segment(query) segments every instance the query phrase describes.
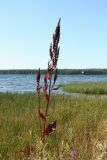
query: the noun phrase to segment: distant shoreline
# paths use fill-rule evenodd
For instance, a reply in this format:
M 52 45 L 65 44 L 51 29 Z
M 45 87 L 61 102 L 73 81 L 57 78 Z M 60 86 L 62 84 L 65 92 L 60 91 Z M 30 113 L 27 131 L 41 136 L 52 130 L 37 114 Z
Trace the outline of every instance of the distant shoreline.
M 86 75 L 107 75 L 107 69 L 58 69 L 58 74 L 63 75 L 77 75 L 81 74 Z M 37 73 L 37 69 L 11 69 L 7 70 L 0 70 L 0 74 L 36 74 Z M 41 71 L 41 74 L 45 74 L 46 72 L 45 68 L 44 70 L 43 68 Z

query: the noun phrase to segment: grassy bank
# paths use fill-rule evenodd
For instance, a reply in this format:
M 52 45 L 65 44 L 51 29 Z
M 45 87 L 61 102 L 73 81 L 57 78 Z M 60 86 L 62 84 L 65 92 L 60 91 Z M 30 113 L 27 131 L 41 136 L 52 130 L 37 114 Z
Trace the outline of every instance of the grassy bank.
M 71 93 L 78 93 L 93 94 L 107 94 L 107 82 L 95 82 L 97 83 L 93 82 L 85 82 L 81 83 L 74 83 L 66 85 L 63 85 L 62 88 L 63 90 Z
M 1 93 L 0 96 L 0 160 L 16 160 L 27 159 L 31 152 L 32 160 L 35 156 L 35 160 L 39 159 L 42 160 L 71 160 L 70 153 L 73 149 L 77 150 L 78 154 L 77 160 L 93 160 L 93 139 L 98 138 L 100 134 L 97 129 L 101 123 L 107 116 L 107 100 L 102 100 L 99 98 L 93 99 L 89 99 L 86 97 L 83 98 L 60 95 L 52 95 L 48 118 L 49 123 L 53 121 L 53 120 L 57 120 L 57 129 L 47 140 L 46 144 L 42 144 L 39 138 L 39 129 L 37 111 L 37 97 L 33 93 L 25 94 L 13 94 L 7 93 L 5 94 Z M 44 107 L 44 100 L 41 101 L 42 111 Z

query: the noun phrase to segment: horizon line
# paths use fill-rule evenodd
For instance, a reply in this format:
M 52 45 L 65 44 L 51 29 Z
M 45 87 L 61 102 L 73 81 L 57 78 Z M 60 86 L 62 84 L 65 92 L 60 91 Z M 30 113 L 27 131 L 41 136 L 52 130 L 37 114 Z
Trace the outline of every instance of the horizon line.
M 103 70 L 107 69 L 107 68 L 58 68 L 58 70 L 66 70 L 64 69 L 70 70 L 68 69 L 73 70 L 81 70 L 94 69 L 99 69 Z M 18 69 L 0 69 L 0 71 L 5 70 L 38 70 L 38 68 L 34 69 L 33 68 L 31 69 L 27 69 L 21 68 L 23 69 L 16 68 Z M 42 68 L 39 68 L 42 70 L 48 70 L 45 68 L 46 69 Z

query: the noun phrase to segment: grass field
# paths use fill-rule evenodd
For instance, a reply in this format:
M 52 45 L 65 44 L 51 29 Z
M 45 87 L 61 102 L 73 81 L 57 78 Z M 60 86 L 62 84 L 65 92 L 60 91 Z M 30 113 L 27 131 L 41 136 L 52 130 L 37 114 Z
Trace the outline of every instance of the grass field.
M 0 93 L 0 159 L 3 160 L 34 160 L 70 160 L 74 159 L 70 155 L 71 151 L 75 149 L 78 153 L 77 160 L 94 160 L 95 151 L 93 154 L 93 141 L 100 138 L 101 134 L 100 133 L 99 126 L 103 127 L 102 126 L 102 121 L 106 120 L 107 112 L 107 99 L 93 98 L 95 99 L 88 99 L 87 96 L 82 98 L 70 96 L 60 95 L 52 95 L 51 98 L 49 113 L 48 118 L 49 123 L 57 119 L 57 128 L 55 132 L 49 137 L 48 137 L 46 143 L 42 144 L 40 139 L 39 124 L 37 112 L 37 98 L 34 93 L 18 94 L 4 93 L 6 94 Z M 45 104 L 41 97 L 41 101 L 42 113 L 44 110 L 44 106 Z
M 64 85 L 62 86 L 63 90 L 69 92 L 74 93 L 78 93 L 93 94 L 107 94 L 107 82 L 85 82 L 81 83 L 74 83 L 66 85 Z

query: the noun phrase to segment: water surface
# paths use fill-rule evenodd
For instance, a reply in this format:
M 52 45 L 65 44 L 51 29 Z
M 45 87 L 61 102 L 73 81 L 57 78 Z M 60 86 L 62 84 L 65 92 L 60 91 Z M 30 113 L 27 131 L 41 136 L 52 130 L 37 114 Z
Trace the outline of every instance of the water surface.
M 32 91 L 30 92 L 35 92 L 36 90 L 36 75 L 33 75 L 29 74 L 31 75 L 27 74 L 29 75 L 23 74 L 1 74 L 0 77 L 0 92 L 28 92 Z M 76 82 L 102 82 L 107 81 L 107 75 L 58 75 L 58 77 L 56 85 L 66 84 Z M 41 79 L 41 85 L 43 85 L 43 77 L 44 77 L 42 74 Z M 57 92 L 59 93 L 62 91 L 60 90 Z

